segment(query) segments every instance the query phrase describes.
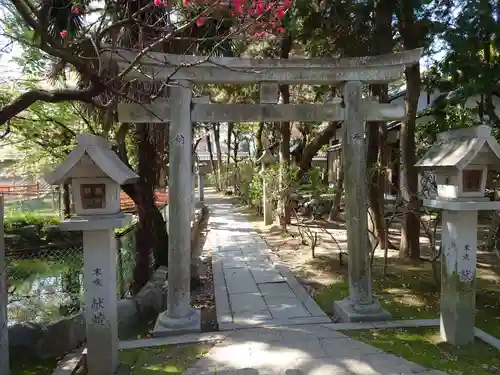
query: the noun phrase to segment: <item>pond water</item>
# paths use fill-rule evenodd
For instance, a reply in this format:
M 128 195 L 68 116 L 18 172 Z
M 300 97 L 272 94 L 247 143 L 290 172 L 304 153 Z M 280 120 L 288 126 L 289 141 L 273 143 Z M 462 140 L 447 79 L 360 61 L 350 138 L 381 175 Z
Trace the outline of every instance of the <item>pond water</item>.
M 33 322 L 42 323 L 56 320 L 62 317 L 76 313 L 83 308 L 82 298 L 83 294 L 83 248 L 68 248 L 37 254 L 30 259 L 7 258 L 7 274 L 9 285 L 8 310 L 9 326 L 21 322 Z M 132 241 L 122 241 L 117 262 L 117 299 L 127 294 L 128 286 L 131 282 L 134 263 L 135 250 Z

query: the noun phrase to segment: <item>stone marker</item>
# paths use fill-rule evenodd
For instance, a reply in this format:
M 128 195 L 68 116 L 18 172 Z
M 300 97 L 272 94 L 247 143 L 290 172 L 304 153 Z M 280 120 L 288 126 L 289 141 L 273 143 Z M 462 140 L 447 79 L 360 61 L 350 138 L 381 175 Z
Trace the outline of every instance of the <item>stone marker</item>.
M 71 182 L 76 215 L 61 222 L 61 230 L 70 231 L 83 231 L 84 265 L 84 296 L 87 339 L 87 367 L 90 375 L 109 375 L 114 373 L 117 367 L 118 343 L 117 299 L 116 278 L 117 246 L 114 229 L 123 227 L 130 221 L 131 217 L 120 212 L 120 185 L 132 183 L 138 179 L 137 174 L 125 165 L 111 149 L 111 145 L 103 138 L 88 134 L 79 134 L 77 138 L 78 145 L 56 169 L 45 177 L 48 184 L 55 185 Z
M 269 150 L 265 150 L 262 156 L 255 162 L 261 164 L 261 173 L 263 180 L 263 202 L 264 224 L 267 225 L 271 225 L 273 221 L 273 203 L 271 197 L 271 192 L 270 183 L 265 177 L 265 171 L 268 167 L 276 162 L 276 159 Z
M 440 327 L 442 339 L 454 345 L 463 345 L 474 341 L 475 311 L 475 293 L 478 210 L 500 210 L 500 202 L 493 202 L 484 196 L 488 170 L 500 171 L 500 146 L 491 134 L 491 127 L 484 125 L 440 133 L 437 140 L 424 156 L 416 163 L 417 167 L 433 169 L 436 175 L 437 195 L 434 199 L 423 199 L 424 206 L 442 210 L 441 297 L 441 316 Z
M 192 96 L 191 84 L 186 81 L 181 81 L 171 88 L 171 98 L 174 104 L 171 108 L 171 120 L 169 130 L 170 173 L 169 188 L 169 248 L 167 310 L 159 315 L 153 331 L 153 336 L 162 336 L 201 330 L 200 310 L 191 308 L 190 278 L 191 256 L 191 204 L 193 188 L 193 177 L 192 126 L 190 112 Z
M 204 176 L 199 167 L 197 171 L 198 185 L 198 198 L 199 202 L 204 202 Z
M 389 320 L 391 315 L 381 307 L 379 302 L 373 299 L 370 259 L 370 242 L 368 237 L 367 186 L 366 150 L 364 138 L 364 127 L 365 115 L 363 110 L 361 93 L 363 84 L 359 82 L 347 82 L 344 87 L 345 115 L 345 121 L 343 125 L 343 154 L 345 179 L 346 203 L 346 222 L 348 234 L 347 242 L 348 246 L 349 296 L 343 300 L 334 302 L 334 311 L 342 320 L 348 322 Z

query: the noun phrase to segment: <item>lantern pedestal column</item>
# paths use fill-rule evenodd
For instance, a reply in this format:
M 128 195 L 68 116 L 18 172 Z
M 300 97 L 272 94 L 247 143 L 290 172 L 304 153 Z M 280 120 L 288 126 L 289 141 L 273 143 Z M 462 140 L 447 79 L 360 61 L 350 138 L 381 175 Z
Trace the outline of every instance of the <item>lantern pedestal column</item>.
M 115 236 L 115 228 L 124 227 L 131 219 L 130 215 L 117 214 L 103 218 L 85 218 L 75 217 L 60 224 L 62 231 L 83 231 L 84 271 L 84 296 L 87 343 L 87 366 L 89 374 L 102 375 L 109 375 L 114 373 L 118 364 L 118 327 L 117 304 L 116 269 L 117 253 L 117 242 Z
M 458 211 L 442 210 L 442 251 L 441 274 L 441 309 L 440 330 L 442 339 L 454 345 L 464 345 L 474 341 L 475 312 L 475 294 L 477 238 L 477 225 L 478 211 Z

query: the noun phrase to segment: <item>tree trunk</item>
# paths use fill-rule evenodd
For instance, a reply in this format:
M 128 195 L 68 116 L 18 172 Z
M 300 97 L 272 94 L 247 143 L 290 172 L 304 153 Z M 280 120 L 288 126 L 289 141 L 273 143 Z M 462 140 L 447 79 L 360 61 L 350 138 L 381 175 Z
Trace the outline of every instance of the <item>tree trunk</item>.
M 338 122 L 329 122 L 328 126 L 325 128 L 313 138 L 311 142 L 306 145 L 302 153 L 299 165 L 300 171 L 299 170 L 300 177 L 304 176 L 311 167 L 312 160 L 317 153 L 323 146 L 328 144 L 330 140 L 336 133 L 337 128 L 341 124 Z
M 259 122 L 258 129 L 256 133 L 255 139 L 256 145 L 256 159 L 260 158 L 263 152 L 263 144 L 262 137 L 265 123 L 263 122 Z
M 226 157 L 225 174 L 225 180 L 224 184 L 227 190 L 228 189 L 229 189 L 233 180 L 232 176 L 231 163 L 231 145 L 234 126 L 234 122 L 228 122 L 227 125 L 227 153 Z
M 214 141 L 216 150 L 217 160 L 217 167 L 218 181 L 219 185 L 217 186 L 217 190 L 219 191 L 223 191 L 222 170 L 223 166 L 222 159 L 222 155 L 220 141 L 220 124 L 218 123 L 213 123 Z
M 400 132 L 401 170 L 400 186 L 401 196 L 406 206 L 401 233 L 400 256 L 405 257 L 409 256 L 414 259 L 420 259 L 419 237 L 420 233 L 420 221 L 418 215 L 419 204 L 418 193 L 418 173 L 414 165 L 416 161 L 415 133 L 416 127 L 416 118 L 420 93 L 420 66 L 419 63 L 405 69 L 407 88 L 405 102 L 407 117 L 402 123 Z M 400 11 L 398 15 L 399 27 L 405 49 L 414 49 L 423 45 L 424 37 L 423 30 L 416 19 L 412 3 L 404 1 L 399 2 Z
M 228 166 L 229 167 L 231 160 L 231 145 L 234 126 L 234 124 L 235 123 L 229 122 L 227 128 L 227 153 L 226 162 Z
M 156 170 L 153 166 L 157 165 L 157 158 L 158 152 L 154 137 L 150 136 L 150 124 L 136 124 L 136 130 L 138 153 L 138 169 L 139 181 L 131 188 L 127 187 L 125 191 L 134 201 L 136 205 L 139 220 L 137 225 L 136 240 L 136 263 L 134 269 L 134 280 L 131 289 L 133 293 L 137 293 L 148 281 L 152 273 L 152 268 L 150 265 L 150 257 L 153 252 L 156 266 L 166 266 L 168 263 L 168 236 L 164 219 L 155 204 L 154 190 L 156 179 Z
M 212 148 L 211 139 L 209 134 L 206 135 L 207 148 L 209 153 L 210 163 L 212 171 L 212 173 L 214 176 L 216 184 L 216 188 L 220 187 L 219 176 L 217 170 L 217 165 L 214 159 L 213 154 Z
M 71 215 L 71 201 L 70 197 L 69 184 L 64 184 L 63 187 L 63 217 L 68 219 Z
M 289 196 L 285 189 L 288 187 L 284 184 L 288 184 L 287 175 L 289 173 L 290 163 L 290 153 L 291 125 L 289 121 L 285 121 L 280 123 L 280 129 L 281 141 L 279 154 L 280 164 L 280 170 L 279 177 L 280 181 L 279 185 L 281 191 L 285 191 L 282 197 L 278 203 L 278 222 L 284 230 L 286 229 L 286 225 L 291 223 L 291 208 L 289 202 Z M 280 44 L 280 59 L 288 59 L 293 43 L 291 31 L 287 30 Z M 279 85 L 279 91 L 281 98 L 281 104 L 290 104 L 290 89 L 289 85 Z
M 368 152 L 367 155 L 368 178 L 369 184 L 368 188 L 369 208 L 369 212 L 368 224 L 372 233 L 370 234 L 376 237 L 378 244 L 381 248 L 385 248 L 388 240 L 386 236 L 386 225 L 384 215 L 384 195 L 385 185 L 383 179 L 382 167 L 385 162 L 384 157 L 385 153 L 386 129 L 386 122 L 368 122 L 366 131 L 367 135 Z M 393 2 L 378 0 L 374 2 L 374 23 L 372 47 L 370 51 L 371 55 L 391 54 L 393 47 L 393 40 L 391 23 L 393 14 Z M 372 95 L 379 98 L 379 102 L 384 103 L 388 103 L 388 84 L 370 85 Z M 373 237 L 372 243 L 376 241 Z
M 385 187 L 382 170 L 385 154 L 384 149 L 386 137 L 386 124 L 383 122 L 369 122 L 367 125 L 367 139 L 368 149 L 367 156 L 368 178 L 369 186 L 368 184 L 369 212 L 368 223 L 370 230 L 370 235 L 377 239 L 371 238 L 372 244 L 377 241 L 380 248 L 385 248 L 388 240 L 386 236 L 386 225 L 384 215 L 384 193 Z M 381 102 L 388 102 L 388 85 L 371 85 L 372 94 L 379 97 Z

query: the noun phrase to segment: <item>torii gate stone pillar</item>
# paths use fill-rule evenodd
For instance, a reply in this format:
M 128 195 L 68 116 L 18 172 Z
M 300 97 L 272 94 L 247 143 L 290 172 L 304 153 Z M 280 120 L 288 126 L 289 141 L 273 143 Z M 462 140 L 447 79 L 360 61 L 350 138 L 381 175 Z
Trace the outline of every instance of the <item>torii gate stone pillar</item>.
M 171 88 L 171 96 L 172 104 L 170 112 L 169 144 L 170 162 L 169 196 L 175 199 L 170 200 L 168 205 L 169 213 L 168 281 L 167 310 L 159 315 L 153 331 L 153 336 L 164 336 L 186 332 L 201 331 L 200 311 L 190 307 L 191 245 L 191 215 L 193 184 L 193 167 L 191 106 L 192 96 L 191 84 L 187 81 L 181 81 Z
M 364 127 L 365 115 L 362 102 L 362 82 L 357 81 L 345 83 L 344 90 L 345 112 L 345 119 L 343 125 L 342 147 L 343 153 L 342 158 L 344 163 L 346 202 L 346 220 L 347 230 L 349 234 L 347 239 L 348 249 L 349 297 L 343 300 L 334 302 L 334 311 L 341 319 L 348 322 L 363 321 L 373 321 L 388 320 L 391 316 L 389 312 L 382 308 L 379 302 L 373 299 L 372 292 L 372 284 L 370 260 L 370 244 L 368 235 L 367 188 L 367 177 L 366 150 L 364 138 Z

